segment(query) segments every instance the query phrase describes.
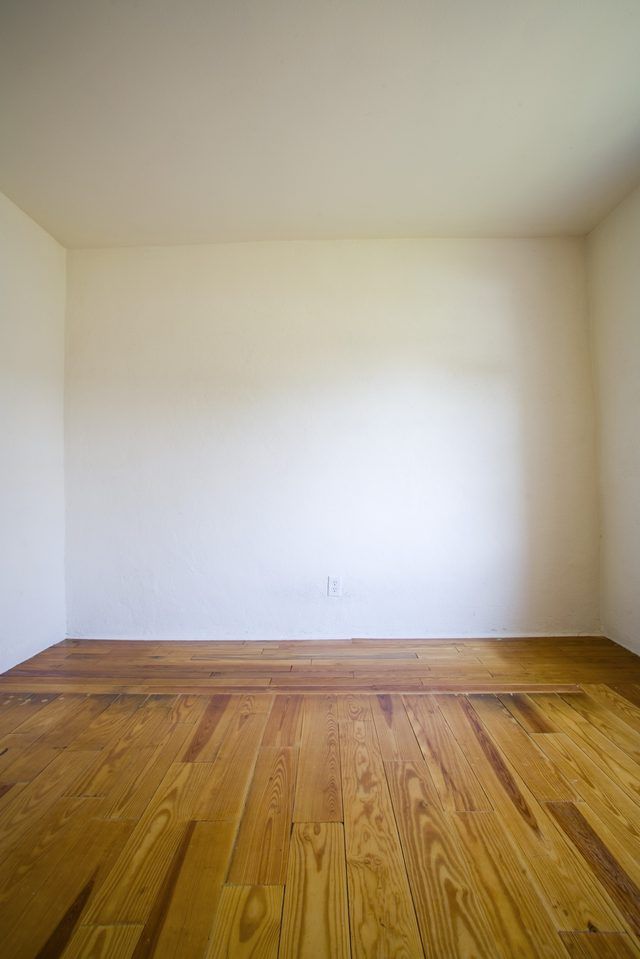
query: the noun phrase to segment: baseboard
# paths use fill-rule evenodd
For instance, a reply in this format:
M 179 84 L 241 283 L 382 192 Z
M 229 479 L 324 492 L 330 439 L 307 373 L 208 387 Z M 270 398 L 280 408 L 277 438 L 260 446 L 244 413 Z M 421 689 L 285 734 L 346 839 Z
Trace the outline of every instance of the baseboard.
M 389 635 L 383 636 L 360 635 L 339 637 L 335 636 L 286 636 L 272 637 L 246 636 L 200 637 L 134 636 L 86 634 L 66 636 L 67 640 L 130 642 L 236 642 L 283 643 L 296 641 L 303 642 L 348 642 L 352 641 L 447 642 L 532 640 L 539 639 L 595 639 L 610 638 L 597 631 L 582 632 L 572 631 L 547 631 L 535 633 L 528 632 L 461 634 L 406 635 L 398 636 Z

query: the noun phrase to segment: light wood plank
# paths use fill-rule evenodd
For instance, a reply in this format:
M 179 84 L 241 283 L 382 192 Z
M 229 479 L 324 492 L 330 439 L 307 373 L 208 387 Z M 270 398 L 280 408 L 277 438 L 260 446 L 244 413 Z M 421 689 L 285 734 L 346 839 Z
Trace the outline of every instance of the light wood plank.
M 291 835 L 291 843 L 283 911 L 280 953 L 281 959 L 350 959 L 350 950 L 343 826 L 339 823 L 295 823 Z
M 465 853 L 468 865 L 491 924 L 495 940 L 508 956 L 516 956 L 528 959 L 567 959 L 553 922 L 520 866 L 497 815 L 493 812 L 456 813 L 451 816 L 460 843 Z
M 335 697 L 305 697 L 303 703 L 303 724 L 296 785 L 293 820 L 303 822 L 340 821 L 342 817 L 342 796 L 340 784 L 340 754 L 337 715 L 337 702 Z
M 570 803 L 548 803 L 548 808 L 553 816 L 583 857 L 614 901 L 636 935 L 640 934 L 640 888 L 628 874 L 616 858 L 593 826 L 585 817 L 577 805 Z
M 421 945 L 412 899 L 378 743 L 373 724 L 366 722 L 342 722 L 340 726 L 341 762 L 344 802 L 344 812 L 352 955 L 356 957 L 389 956 L 421 956 Z
M 640 862 L 640 809 L 637 803 L 622 789 L 566 734 L 559 733 L 553 736 L 545 737 L 541 747 L 562 773 L 567 781 L 571 781 L 578 795 L 595 813 L 637 856 Z
M 492 808 L 490 802 L 455 738 L 441 716 L 434 701 L 428 696 L 406 696 L 404 699 L 409 717 L 421 750 L 439 794 L 442 806 L 450 811 L 479 810 Z
M 140 925 L 114 925 L 110 926 L 79 926 L 62 955 L 62 959 L 131 959 L 142 929 Z
M 544 805 L 539 804 L 496 745 L 465 698 L 442 697 L 438 702 L 439 707 L 472 764 L 510 839 L 514 850 L 538 895 L 554 918 L 555 928 L 566 930 L 591 930 L 620 931 L 626 928 L 624 920 L 589 871 L 585 871 L 579 857 L 548 813 Z
M 539 800 L 570 801 L 576 798 L 571 786 L 566 783 L 534 742 L 527 734 L 517 721 L 496 697 L 488 695 L 476 695 L 469 697 L 472 706 L 489 733 L 533 794 Z
M 611 739 L 603 735 L 601 731 L 584 720 L 556 694 L 534 694 L 534 701 L 557 723 L 558 727 L 579 745 L 589 758 L 605 772 L 640 805 L 640 765 L 615 745 Z
M 401 696 L 385 695 L 371 696 L 371 708 L 380 746 L 380 751 L 384 761 L 420 761 L 423 756 L 415 734 L 407 715 Z
M 197 761 L 210 762 L 215 759 L 237 709 L 238 701 L 229 695 L 218 695 L 210 697 L 182 758 L 183 762 L 193 762 Z
M 194 819 L 194 809 L 203 786 L 204 778 L 210 771 L 210 764 L 174 764 L 169 770 L 143 817 L 135 826 L 125 846 L 106 879 L 101 889 L 89 905 L 86 922 L 90 924 L 108 925 L 124 922 L 138 924 L 146 921 L 161 885 L 185 833 L 187 823 Z
M 240 885 L 279 885 L 285 882 L 287 867 L 287 859 L 292 818 L 293 796 L 297 758 L 297 750 L 287 747 L 260 747 L 254 774 L 241 822 L 228 878 L 229 883 Z
M 67 946 L 77 925 L 82 922 L 89 902 L 101 885 L 115 858 L 120 854 L 130 829 L 129 824 L 118 822 L 102 822 L 95 819 L 83 829 L 82 833 L 58 860 L 53 877 L 48 878 L 55 890 L 52 896 L 50 884 L 40 886 L 39 893 L 22 902 L 22 910 L 18 909 L 10 921 L 5 915 L 2 920 L 3 938 L 3 954 L 14 959 L 31 959 L 35 956 L 59 956 Z
M 233 824 L 190 821 L 186 827 L 137 943 L 132 959 L 200 959 L 206 951 L 213 919 L 220 898 L 236 829 Z
M 225 741 L 221 744 L 214 762 L 209 764 L 202 764 L 210 767 L 211 773 L 207 777 L 196 800 L 193 818 L 206 820 L 231 821 L 238 821 L 244 808 L 247 793 L 251 780 L 260 743 L 268 717 L 267 713 L 245 713 L 237 711 L 227 731 Z
M 224 886 L 216 914 L 206 959 L 277 959 L 283 894 L 282 886 Z
M 262 746 L 281 747 L 290 747 L 299 746 L 300 742 L 302 725 L 302 697 L 298 695 L 292 696 L 279 696 L 273 704 L 262 740 Z
M 449 818 L 432 800 L 432 785 L 424 763 L 392 762 L 386 764 L 387 775 L 426 956 L 445 956 L 449 959 L 466 959 L 471 956 L 489 959 L 506 956 L 495 939 L 481 899 L 474 885 L 454 827 Z

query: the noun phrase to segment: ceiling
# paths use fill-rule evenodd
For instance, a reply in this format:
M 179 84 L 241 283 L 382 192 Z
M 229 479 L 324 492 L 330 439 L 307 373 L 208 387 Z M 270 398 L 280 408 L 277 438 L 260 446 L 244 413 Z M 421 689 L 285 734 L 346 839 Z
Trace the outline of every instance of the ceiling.
M 90 0 L 0 0 L 0 189 L 69 247 L 291 238 L 582 234 L 590 230 L 640 178 L 640 3 L 636 0 Z

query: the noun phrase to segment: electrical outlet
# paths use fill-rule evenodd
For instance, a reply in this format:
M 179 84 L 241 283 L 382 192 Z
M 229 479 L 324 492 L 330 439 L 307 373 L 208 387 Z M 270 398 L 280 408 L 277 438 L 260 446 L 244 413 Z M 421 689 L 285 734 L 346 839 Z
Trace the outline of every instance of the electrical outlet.
M 327 583 L 327 597 L 338 597 L 342 596 L 342 588 L 341 579 L 338 577 L 329 576 Z

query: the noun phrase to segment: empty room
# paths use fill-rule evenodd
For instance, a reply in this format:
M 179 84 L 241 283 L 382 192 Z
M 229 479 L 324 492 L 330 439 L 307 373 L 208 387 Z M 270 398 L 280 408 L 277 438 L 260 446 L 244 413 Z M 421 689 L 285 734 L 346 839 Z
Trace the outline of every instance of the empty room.
M 0 958 L 28 959 L 640 959 L 640 2 L 618 0 L 0 0 Z

